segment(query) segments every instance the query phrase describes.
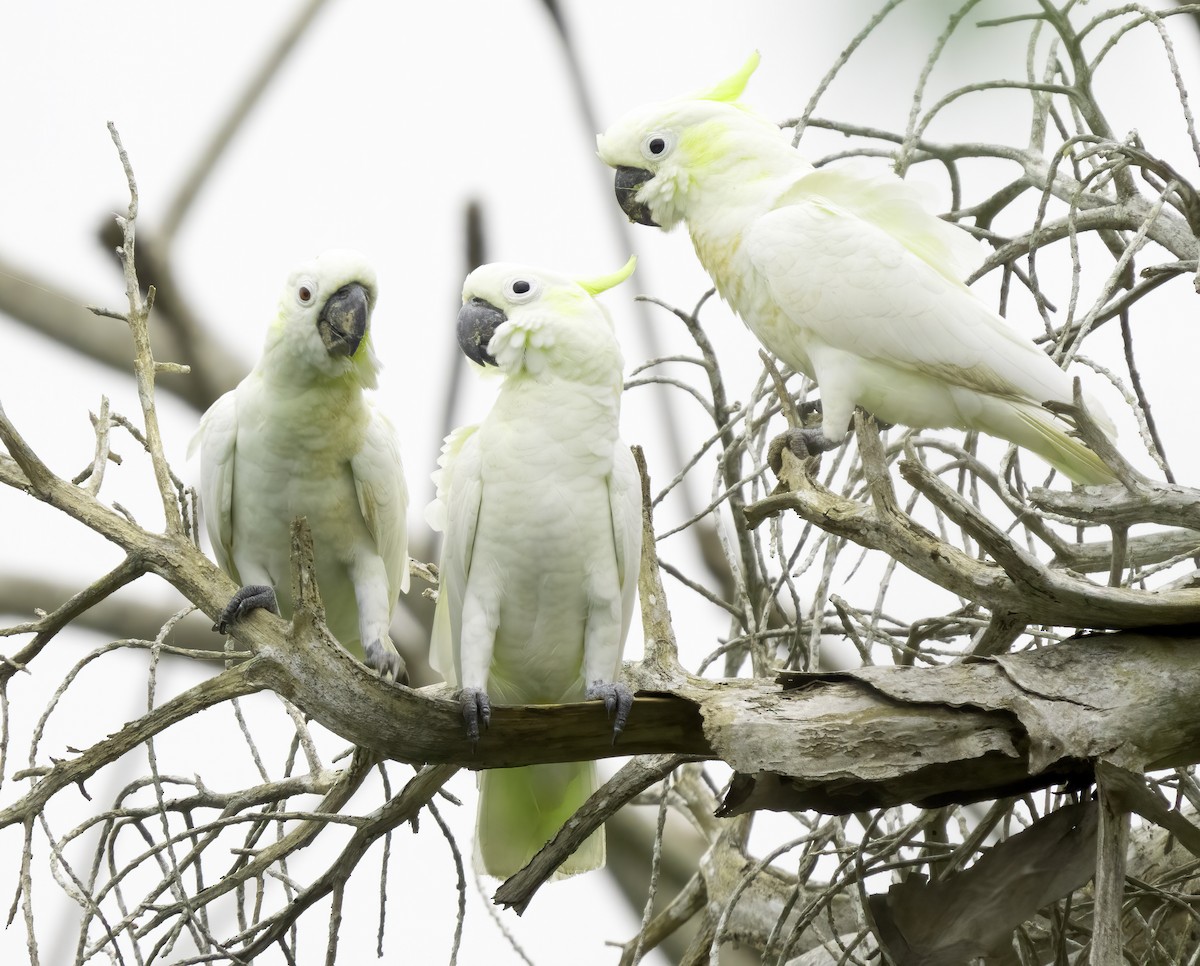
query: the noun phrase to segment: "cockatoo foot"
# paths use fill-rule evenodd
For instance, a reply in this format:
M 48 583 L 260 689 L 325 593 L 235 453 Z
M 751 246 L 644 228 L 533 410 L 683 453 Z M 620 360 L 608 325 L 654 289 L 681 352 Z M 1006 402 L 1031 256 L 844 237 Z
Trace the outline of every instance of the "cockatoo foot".
M 376 640 L 364 646 L 364 658 L 367 665 L 380 674 L 385 679 L 389 678 L 399 684 L 408 684 L 408 678 L 405 661 L 389 637 L 381 640 Z
M 473 744 L 479 740 L 479 727 L 481 720 L 485 730 L 490 724 L 490 701 L 486 692 L 480 688 L 467 687 L 460 690 L 459 697 L 463 719 L 466 723 L 467 733 Z
M 613 744 L 626 725 L 633 703 L 633 694 L 627 686 L 619 682 L 607 683 L 595 681 L 586 690 L 586 700 L 603 700 L 606 711 L 613 720 Z
M 226 634 L 230 626 L 250 611 L 256 609 L 266 609 L 277 615 L 279 611 L 275 593 L 270 585 L 247 585 L 240 588 L 232 597 L 212 629 L 221 634 Z
M 802 401 L 797 406 L 797 411 L 802 424 L 806 426 L 814 426 L 821 421 L 817 417 L 823 417 L 823 406 L 820 399 Z M 874 419 L 877 426 L 881 431 L 890 429 L 896 424 L 887 422 L 862 407 L 855 407 L 861 412 Z M 847 432 L 852 432 L 854 428 L 853 416 L 847 424 Z
M 791 428 L 773 439 L 769 446 L 767 457 L 770 468 L 778 476 L 782 468 L 782 453 L 785 448 L 789 449 L 799 460 L 805 460 L 836 447 L 840 443 L 830 441 L 818 426 L 813 428 Z

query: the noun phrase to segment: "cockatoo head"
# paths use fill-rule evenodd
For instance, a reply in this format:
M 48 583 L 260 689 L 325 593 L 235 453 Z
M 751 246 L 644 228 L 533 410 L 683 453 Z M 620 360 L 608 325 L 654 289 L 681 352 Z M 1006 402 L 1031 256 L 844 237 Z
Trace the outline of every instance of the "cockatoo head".
M 615 192 L 619 203 L 632 222 L 669 229 L 686 217 L 698 185 L 735 167 L 770 163 L 768 146 L 788 147 L 786 138 L 776 125 L 743 107 L 738 100 L 760 59 L 755 51 L 739 71 L 707 91 L 640 107 L 624 115 L 597 137 L 598 156 L 615 170 Z M 743 169 L 736 174 L 739 179 L 753 178 L 760 172 Z
M 578 382 L 621 385 L 623 362 L 610 314 L 593 296 L 620 283 L 632 273 L 636 261 L 632 256 L 619 271 L 597 279 L 576 280 L 548 271 L 511 263 L 491 263 L 475 269 L 465 279 L 457 325 L 459 345 L 466 356 L 481 366 L 497 366 L 507 377 L 524 371 L 537 379 L 552 376 Z
M 369 389 L 374 387 L 379 366 L 371 344 L 369 325 L 378 290 L 375 272 L 362 253 L 351 250 L 333 248 L 296 268 L 289 277 L 280 299 L 277 318 L 268 335 L 268 352 L 273 355 L 282 351 L 292 364 L 329 377 L 352 376 Z

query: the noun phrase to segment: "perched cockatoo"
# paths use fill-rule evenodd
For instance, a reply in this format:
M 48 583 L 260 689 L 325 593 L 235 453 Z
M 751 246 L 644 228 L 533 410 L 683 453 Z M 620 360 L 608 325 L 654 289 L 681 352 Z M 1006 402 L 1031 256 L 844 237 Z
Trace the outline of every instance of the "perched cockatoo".
M 737 100 L 759 61 L 756 52 L 739 72 L 707 92 L 634 109 L 597 138 L 599 158 L 614 169 L 617 200 L 632 221 L 668 229 L 685 221 L 698 256 L 722 296 L 770 352 L 820 385 L 823 426 L 798 433 L 807 451 L 826 450 L 844 439 L 856 403 L 885 421 L 917 427 L 977 430 L 1027 448 L 1079 483 L 1113 482 L 1113 472 L 1041 404 L 1073 402 L 1072 379 L 1043 352 L 1016 332 L 962 282 L 983 255 L 967 232 L 927 211 L 914 188 L 890 173 L 865 170 L 862 162 L 814 168 L 791 146 L 787 133 Z M 1088 408 L 1110 434 L 1116 433 L 1097 403 Z
M 400 593 L 408 589 L 407 490 L 396 433 L 388 419 L 373 406 L 363 390 L 375 388 L 379 365 L 372 348 L 369 325 L 377 294 L 376 274 L 361 253 L 333 249 L 296 269 L 287 280 L 258 365 L 238 386 L 218 399 L 203 417 L 188 454 L 199 448 L 201 460 L 200 498 L 207 529 L 219 566 L 242 585 L 215 626 L 221 631 L 247 611 L 260 606 L 290 614 L 290 524 L 298 515 L 307 517 L 314 543 L 318 583 L 332 635 L 379 673 L 401 680 L 405 666 L 389 635 L 391 615 Z
M 542 270 L 502 262 L 479 267 L 466 278 L 458 321 L 459 342 L 467 357 L 484 366 L 497 366 L 504 379 L 492 408 L 481 424 L 458 429 L 446 438 L 435 479 L 438 494 L 426 513 L 433 528 L 444 531 L 439 590 L 431 646 L 431 665 L 459 689 L 469 736 L 476 740 L 489 719 L 490 703 L 547 704 L 601 698 L 614 716 L 614 740 L 633 704 L 630 690 L 616 680 L 633 610 L 641 546 L 641 489 L 632 453 L 618 436 L 623 360 L 608 312 L 592 297 L 624 280 L 633 271 L 633 258 L 621 271 L 600 279 L 579 282 Z M 481 774 L 476 843 L 476 863 L 490 875 L 507 876 L 523 867 L 597 787 L 595 763 L 588 761 L 490 770 Z M 604 864 L 603 829 L 596 831 L 559 869 L 562 876 L 587 871 Z

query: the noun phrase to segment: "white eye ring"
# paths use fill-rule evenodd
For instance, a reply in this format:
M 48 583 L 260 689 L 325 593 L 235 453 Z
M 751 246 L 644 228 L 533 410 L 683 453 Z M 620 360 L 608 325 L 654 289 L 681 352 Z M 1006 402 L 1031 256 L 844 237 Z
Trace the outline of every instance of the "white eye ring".
M 523 276 L 518 276 L 508 280 L 505 284 L 504 291 L 506 299 L 512 304 L 524 304 L 534 299 L 540 294 L 541 286 L 536 280 Z
M 317 294 L 317 285 L 312 279 L 305 277 L 299 280 L 296 287 L 296 297 L 298 302 L 303 306 L 309 306 L 315 301 Z
M 641 146 L 641 152 L 646 159 L 653 161 L 660 160 L 669 154 L 675 143 L 674 135 L 669 132 L 652 132 L 643 139 Z

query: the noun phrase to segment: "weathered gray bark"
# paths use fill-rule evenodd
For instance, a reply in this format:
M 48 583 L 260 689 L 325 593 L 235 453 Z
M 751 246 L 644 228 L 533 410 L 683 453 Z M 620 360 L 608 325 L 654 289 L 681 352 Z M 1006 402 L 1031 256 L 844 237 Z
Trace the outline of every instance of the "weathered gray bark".
M 182 695 L 70 760 L 54 765 L 26 797 L 0 814 L 0 825 L 24 820 L 53 794 L 198 708 L 269 687 L 341 737 L 388 757 L 411 762 L 444 762 L 479 768 L 646 753 L 673 753 L 723 758 L 742 774 L 724 805 L 729 813 L 762 807 L 842 812 L 905 802 L 948 802 L 998 797 L 1013 790 L 1090 777 L 1089 759 L 1111 755 L 1152 768 L 1200 762 L 1200 637 L 1186 630 L 1104 635 L 1079 639 L 1042 650 L 935 668 L 872 668 L 832 675 L 783 675 L 781 682 L 744 680 L 715 682 L 692 678 L 671 682 L 651 670 L 630 675 L 641 691 L 628 727 L 614 746 L 599 702 L 557 707 L 501 707 L 494 710 L 491 728 L 474 748 L 465 738 L 457 704 L 431 688 L 419 693 L 379 679 L 329 638 L 312 607 L 299 609 L 292 625 L 260 611 L 241 624 L 235 634 L 255 656 Z M 6 424 L 4 441 L 29 473 L 11 459 L 0 457 L 0 479 L 70 513 L 117 544 L 214 617 L 234 590 L 233 583 L 182 536 L 146 532 L 78 488 L 51 475 Z

